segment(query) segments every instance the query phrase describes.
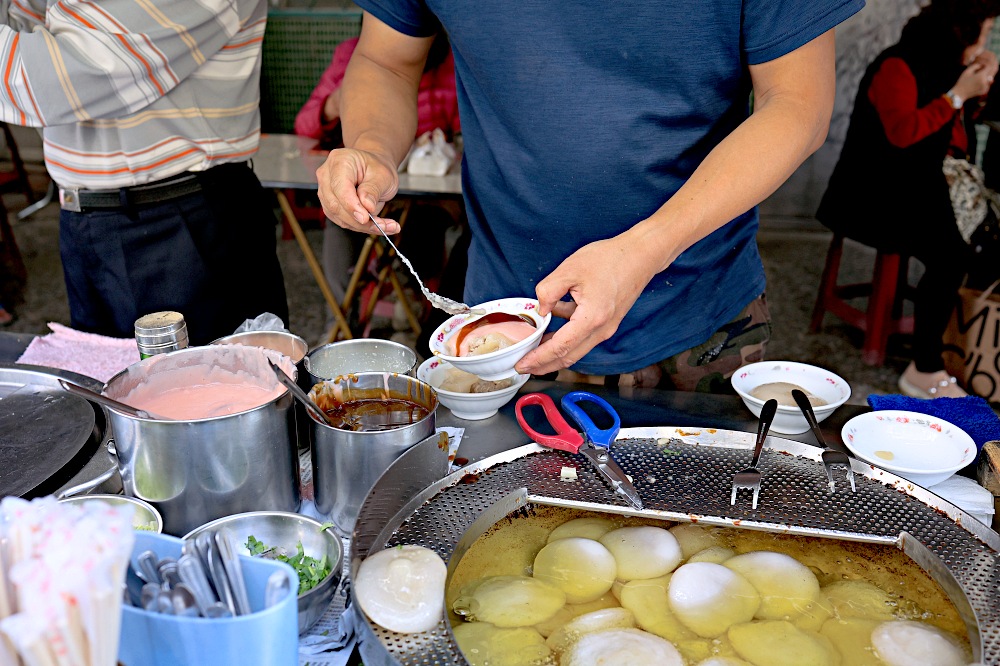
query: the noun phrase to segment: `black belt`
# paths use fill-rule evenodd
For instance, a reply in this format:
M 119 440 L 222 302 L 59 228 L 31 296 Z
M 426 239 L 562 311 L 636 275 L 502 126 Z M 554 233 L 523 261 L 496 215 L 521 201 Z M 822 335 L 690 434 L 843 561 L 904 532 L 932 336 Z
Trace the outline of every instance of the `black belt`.
M 247 167 L 248 163 L 218 165 L 204 172 L 187 172 L 152 183 L 109 190 L 95 190 L 59 188 L 61 209 L 76 212 L 103 209 L 114 209 L 161 203 L 199 192 L 203 189 L 202 176 L 221 167 L 236 166 Z

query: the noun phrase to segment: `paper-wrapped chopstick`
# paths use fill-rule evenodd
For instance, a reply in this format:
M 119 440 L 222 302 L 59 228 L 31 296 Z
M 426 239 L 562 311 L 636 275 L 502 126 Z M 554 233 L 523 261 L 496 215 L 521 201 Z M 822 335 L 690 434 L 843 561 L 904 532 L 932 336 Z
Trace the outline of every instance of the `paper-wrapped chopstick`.
M 42 498 L 29 502 L 9 497 L 0 501 L 0 639 L 0 666 L 112 666 L 116 665 L 122 598 L 122 584 L 134 540 L 131 511 L 126 508 L 94 503 L 62 505 L 52 498 Z

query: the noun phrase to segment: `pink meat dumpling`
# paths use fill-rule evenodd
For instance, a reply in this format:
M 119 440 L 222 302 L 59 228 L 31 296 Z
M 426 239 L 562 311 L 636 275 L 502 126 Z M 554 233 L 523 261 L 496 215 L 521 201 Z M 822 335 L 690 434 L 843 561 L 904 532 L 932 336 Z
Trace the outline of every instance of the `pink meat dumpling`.
M 470 331 L 461 341 L 456 355 L 461 357 L 482 355 L 498 351 L 511 346 L 529 337 L 537 330 L 535 326 L 524 321 L 503 321 L 505 322 L 483 324 Z

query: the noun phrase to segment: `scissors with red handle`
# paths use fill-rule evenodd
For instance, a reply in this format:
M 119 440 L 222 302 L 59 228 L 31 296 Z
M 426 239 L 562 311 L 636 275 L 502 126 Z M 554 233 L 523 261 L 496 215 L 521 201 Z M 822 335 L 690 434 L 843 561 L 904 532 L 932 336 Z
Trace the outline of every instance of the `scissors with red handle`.
M 551 397 L 541 393 L 530 393 L 519 398 L 515 405 L 516 418 L 523 431 L 539 444 L 573 453 L 583 454 L 602 477 L 636 509 L 643 510 L 643 505 L 636 489 L 627 476 L 610 455 L 610 445 L 615 439 L 620 429 L 620 418 L 611 405 L 597 395 L 582 391 L 575 391 L 563 396 L 561 406 L 583 430 L 583 436 L 562 417 Z M 539 434 L 528 425 L 523 415 L 523 408 L 532 405 L 540 406 L 550 427 L 554 430 L 555 434 Z M 589 402 L 598 406 L 614 420 L 612 426 L 606 429 L 600 429 L 580 406 L 581 402 Z

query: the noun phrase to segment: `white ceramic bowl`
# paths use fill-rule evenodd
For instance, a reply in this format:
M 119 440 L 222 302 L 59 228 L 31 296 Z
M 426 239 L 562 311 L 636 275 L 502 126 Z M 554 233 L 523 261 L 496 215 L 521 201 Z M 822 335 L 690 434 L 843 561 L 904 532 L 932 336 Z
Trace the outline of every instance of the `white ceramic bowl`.
M 860 414 L 850 419 L 842 428 L 842 441 L 855 456 L 924 487 L 932 486 L 945 480 L 974 460 L 977 454 L 977 448 L 972 438 L 960 428 L 944 420 L 919 413 L 899 410 L 882 410 Z
M 509 388 L 483 393 L 467 393 L 444 390 L 439 387 L 446 377 L 448 370 L 454 366 L 439 358 L 429 358 L 417 368 L 417 378 L 432 386 L 437 393 L 439 402 L 450 410 L 455 417 L 466 420 L 479 420 L 487 418 L 497 413 L 498 409 L 506 404 L 514 397 L 521 386 L 528 381 L 531 375 L 517 375 Z
M 784 382 L 799 386 L 807 392 L 824 400 L 828 404 L 813 407 L 817 422 L 821 422 L 850 398 L 851 388 L 843 378 L 823 368 L 802 363 L 786 361 L 764 361 L 740 367 L 731 378 L 732 386 L 755 416 L 759 416 L 765 401 L 754 397 L 750 393 L 756 388 L 767 383 Z M 780 404 L 770 430 L 780 434 L 797 434 L 809 431 L 809 424 L 799 408 L 789 397 L 789 405 Z
M 551 320 L 551 313 L 543 317 L 538 314 L 538 301 L 530 298 L 506 298 L 475 305 L 474 308 L 485 310 L 487 314 L 495 312 L 503 312 L 516 315 L 526 315 L 534 321 L 536 329 L 530 336 L 511 346 L 498 351 L 480 355 L 460 357 L 450 355 L 448 342 L 468 323 L 472 322 L 481 316 L 472 314 L 454 315 L 440 325 L 431 336 L 429 346 L 432 354 L 458 368 L 487 380 L 495 381 L 516 376 L 515 365 L 522 357 L 537 346 Z

